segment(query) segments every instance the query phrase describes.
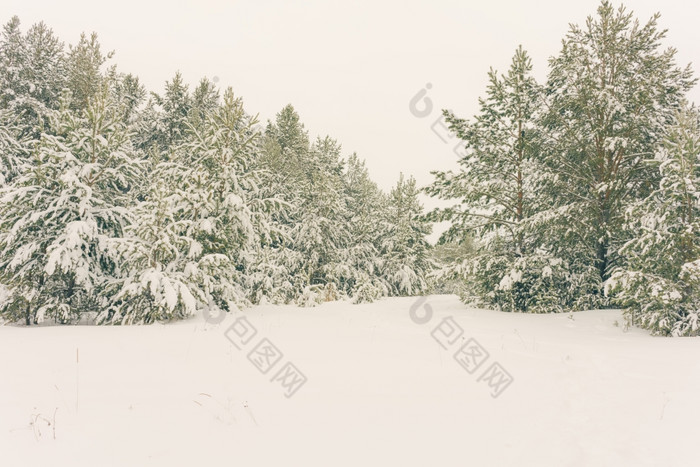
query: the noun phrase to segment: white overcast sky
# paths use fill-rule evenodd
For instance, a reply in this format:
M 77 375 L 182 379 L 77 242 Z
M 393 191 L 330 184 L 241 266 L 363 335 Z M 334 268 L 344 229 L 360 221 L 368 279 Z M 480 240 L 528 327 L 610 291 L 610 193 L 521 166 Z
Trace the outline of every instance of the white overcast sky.
M 324 0 L 166 1 L 129 0 L 105 2 L 79 0 L 48 1 L 0 0 L 0 20 L 5 24 L 12 15 L 19 15 L 25 31 L 33 23 L 43 19 L 65 43 L 75 43 L 81 32 L 97 32 L 104 49 L 117 52 L 112 60 L 121 71 L 137 74 L 149 90 L 159 92 L 178 69 L 192 86 L 202 77 L 217 78 L 220 86 L 232 86 L 237 95 L 243 96 L 248 112 L 259 114 L 262 121 L 270 119 L 287 103 L 293 103 L 311 135 L 331 135 L 342 143 L 345 154 L 356 152 L 367 161 L 372 177 L 386 191 L 397 181 L 400 172 L 415 176 L 421 186 L 431 182 L 430 170 L 454 168 L 456 155 L 430 128 L 442 108 L 451 108 L 464 117 L 476 113 L 478 97 L 483 94 L 489 67 L 505 71 L 518 44 L 522 44 L 532 57 L 536 76 L 542 81 L 547 73 L 547 59 L 558 52 L 569 23 L 583 24 L 587 15 L 594 14 L 599 1 L 479 1 L 433 0 L 415 1 L 351 0 L 340 2 Z M 644 22 L 657 10 L 662 14 L 660 26 L 669 29 L 667 44 L 677 48 L 679 64 L 700 63 L 699 5 L 687 0 L 650 1 L 634 0 L 624 3 Z M 430 115 L 420 119 L 409 112 L 409 100 L 429 82 L 432 86 L 427 95 L 435 107 Z M 691 94 L 691 101 L 700 102 L 697 88 Z M 436 205 L 424 198 L 426 208 Z

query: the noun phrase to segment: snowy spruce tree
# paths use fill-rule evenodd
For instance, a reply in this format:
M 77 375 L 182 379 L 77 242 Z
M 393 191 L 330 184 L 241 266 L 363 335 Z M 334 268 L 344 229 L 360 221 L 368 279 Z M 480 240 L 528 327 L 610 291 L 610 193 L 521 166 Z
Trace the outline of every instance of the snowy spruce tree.
M 154 102 L 161 107 L 162 111 L 159 115 L 160 120 L 160 124 L 158 128 L 163 128 L 164 134 L 160 135 L 160 140 L 164 146 L 160 149 L 168 150 L 174 148 L 184 141 L 188 133 L 190 124 L 189 116 L 192 106 L 192 98 L 180 72 L 177 72 L 171 81 L 166 82 L 164 95 L 153 94 Z
M 428 253 L 429 246 L 426 239 L 432 230 L 428 221 L 423 218 L 423 209 L 418 199 L 419 190 L 413 177 L 407 179 L 401 174 L 399 180 L 388 195 L 385 216 L 385 229 L 381 243 L 381 254 L 383 259 L 382 270 L 382 276 L 389 289 L 389 294 L 394 296 L 417 295 L 425 292 L 428 288 L 428 274 L 432 267 L 431 261 Z
M 24 81 L 22 76 L 24 67 L 28 59 L 27 55 L 26 46 L 20 27 L 20 21 L 18 17 L 14 16 L 8 23 L 3 26 L 2 36 L 0 38 L 0 102 L 3 108 L 8 108 L 11 102 L 28 91 L 28 84 Z
M 303 162 L 308 156 L 310 145 L 308 133 L 292 105 L 286 105 L 276 116 L 275 121 L 269 121 L 262 136 L 259 156 L 256 163 L 261 179 L 261 197 L 275 201 L 276 207 L 269 218 L 270 240 L 262 243 L 257 263 L 253 265 L 255 272 L 255 301 L 258 302 L 262 297 L 276 303 L 290 303 L 300 298 L 308 286 L 308 275 L 303 274 L 305 259 L 299 248 L 295 248 L 291 233 L 297 228 L 301 213 L 301 187 L 304 182 L 303 171 Z
M 471 121 L 461 119 L 448 112 L 444 113 L 451 130 L 465 142 L 465 152 L 459 161 L 459 172 L 437 172 L 435 182 L 426 189 L 429 194 L 443 199 L 457 201 L 456 205 L 430 213 L 433 220 L 451 221 L 451 228 L 442 236 L 441 243 L 451 242 L 457 245 L 474 240 L 474 247 L 469 255 L 441 272 L 445 279 L 460 276 L 467 282 L 464 299 L 473 300 L 508 311 L 548 312 L 559 311 L 571 304 L 573 286 L 570 281 L 566 263 L 552 251 L 547 240 L 547 219 L 542 214 L 549 204 L 552 195 L 547 191 L 548 181 L 540 159 L 539 132 L 536 113 L 541 103 L 541 89 L 531 74 L 531 60 L 522 48 L 517 48 L 507 75 L 500 75 L 491 69 L 485 98 L 480 99 L 480 113 Z
M 346 201 L 344 197 L 343 180 L 343 164 L 340 158 L 341 148 L 335 140 L 327 137 L 317 139 L 311 147 L 303 165 L 303 177 L 300 184 L 297 221 L 290 233 L 293 248 L 301 254 L 304 259 L 300 273 L 306 277 L 306 288 L 303 295 L 298 301 L 305 304 L 320 300 L 337 300 L 342 279 L 349 276 L 342 254 L 348 242 Z
M 431 273 L 431 292 L 439 294 L 453 294 L 463 297 L 468 297 L 470 293 L 469 289 L 465 280 L 464 274 L 460 271 L 458 266 L 462 264 L 465 259 L 471 257 L 475 254 L 474 249 L 474 243 L 470 236 L 460 241 L 446 241 L 432 246 L 430 250 L 430 255 L 435 268 Z
M 329 137 L 316 139 L 311 145 L 308 134 L 293 106 L 286 106 L 268 126 L 261 147 L 260 165 L 263 178 L 263 191 L 278 202 L 279 207 L 272 216 L 271 224 L 276 234 L 274 244 L 266 246 L 264 269 L 269 272 L 264 289 L 275 289 L 274 285 L 279 283 L 287 299 L 301 305 L 314 305 L 322 301 L 349 298 L 356 302 L 368 302 L 389 294 L 390 290 L 383 267 L 387 260 L 382 251 L 382 241 L 388 242 L 389 234 L 386 220 L 387 198 L 370 179 L 364 164 L 355 154 L 345 160 L 341 158 L 340 145 Z M 416 249 L 422 248 L 422 243 L 416 242 Z M 423 277 L 423 272 L 417 272 L 417 277 Z
M 89 37 L 83 32 L 77 44 L 70 46 L 66 58 L 66 65 L 67 87 L 72 92 L 71 109 L 78 111 L 85 109 L 96 94 L 102 92 L 107 77 L 103 72 L 102 67 L 108 59 L 112 57 L 113 53 L 103 54 L 97 35 L 94 31 Z
M 697 109 L 686 107 L 677 114 L 676 121 L 668 130 L 661 146 L 653 159 L 646 158 L 645 163 L 659 174 L 660 180 L 658 187 L 647 197 L 631 205 L 626 211 L 625 226 L 631 237 L 619 250 L 626 259 L 626 265 L 615 269 L 606 285 L 608 290 L 625 309 L 626 316 L 631 323 L 650 329 L 655 334 L 681 336 L 700 336 L 700 119 Z
M 119 108 L 109 98 L 109 92 L 105 87 L 90 99 L 84 112 L 78 115 L 71 111 L 69 95 L 62 100 L 61 109 L 52 119 L 49 131 L 32 143 L 28 166 L 3 190 L 0 202 L 0 266 L 3 272 L 1 281 L 12 289 L 13 294 L 2 310 L 3 315 L 11 320 L 22 318 L 28 325 L 50 317 L 61 323 L 74 321 L 84 313 L 101 309 L 108 303 L 110 286 L 121 274 L 113 245 L 121 237 L 130 220 L 131 188 L 138 166 Z
M 0 107 L 11 111 L 15 116 L 23 134 L 37 138 L 47 124 L 51 112 L 58 109 L 61 93 L 66 85 L 65 61 L 63 44 L 54 35 L 51 29 L 42 22 L 33 25 L 26 34 L 21 34 L 19 18 L 14 17 L 4 26 L 0 42 Z
M 132 74 L 117 73 L 116 68 L 110 68 L 109 73 L 111 82 L 113 83 L 111 87 L 114 100 L 123 108 L 123 119 L 125 124 L 131 126 L 136 119 L 138 112 L 146 97 L 146 92 L 145 88 L 140 82 L 139 78 Z
M 371 179 L 365 163 L 355 153 L 346 160 L 344 179 L 348 215 L 348 242 L 342 254 L 346 270 L 343 280 L 342 290 L 356 303 L 367 303 L 389 294 L 389 288 L 382 274 L 383 260 L 381 253 L 381 247 L 386 229 L 386 222 L 377 221 L 386 218 L 387 197 Z
M 583 27 L 573 25 L 563 42 L 561 52 L 551 60 L 544 105 L 547 110 L 542 121 L 544 157 L 549 170 L 553 175 L 554 208 L 549 211 L 552 237 L 556 239 L 555 254 L 567 257 L 581 275 L 584 288 L 594 300 L 588 306 L 605 305 L 602 288 L 612 269 L 625 263 L 620 248 L 630 239 L 623 226 L 626 208 L 648 194 L 654 185 L 655 171 L 644 161 L 652 155 L 687 91 L 694 83 L 689 68 L 681 69 L 675 65 L 675 49 L 661 49 L 666 31 L 658 29 L 658 14 L 643 25 L 622 7 L 616 10 L 608 1 L 602 1 L 595 17 L 589 17 Z
M 170 158 L 173 151 L 185 141 L 194 122 L 190 115 L 192 111 L 192 97 L 181 73 L 177 72 L 173 78 L 165 83 L 165 89 L 162 94 L 150 93 L 144 107 L 133 116 L 134 136 L 134 143 L 136 147 L 152 155 L 157 155 L 158 160 Z M 199 114 L 199 122 L 203 121 L 204 116 Z M 215 106 L 209 106 L 208 110 L 212 110 Z
M 279 202 L 280 209 L 275 210 L 272 220 L 279 242 L 275 250 L 277 266 L 269 265 L 269 270 L 286 270 L 290 277 L 283 285 L 296 303 L 305 306 L 313 306 L 324 300 L 338 299 L 348 274 L 342 260 L 342 252 L 347 239 L 347 217 L 343 183 L 343 167 L 339 144 L 329 137 L 316 139 L 312 145 L 298 114 L 290 104 L 278 113 L 274 122 L 270 122 L 267 127 L 260 161 L 266 193 Z M 268 251 L 267 255 L 270 260 L 272 252 Z
M 174 149 L 167 160 L 158 160 L 151 174 L 156 181 L 144 201 L 135 209 L 136 219 L 121 247 L 128 276 L 124 281 L 112 308 L 101 317 L 106 321 L 116 323 L 145 323 L 189 316 L 199 310 L 212 315 L 228 311 L 246 303 L 246 265 L 261 235 L 266 213 L 264 201 L 257 198 L 258 180 L 250 165 L 255 156 L 257 133 L 251 129 L 256 121 L 245 113 L 241 99 L 235 97 L 229 88 L 224 95 L 223 104 L 208 114 L 200 129 L 189 126 L 188 133 L 176 136 L 184 142 Z
M 141 324 L 191 316 L 197 311 L 197 300 L 195 296 L 199 291 L 187 267 L 190 262 L 190 251 L 194 254 L 199 253 L 193 239 L 186 235 L 187 223 L 178 216 L 178 197 L 173 193 L 172 184 L 180 183 L 179 168 L 174 162 L 157 166 L 150 174 L 155 179 L 148 191 L 147 198 L 133 208 L 134 222 L 127 228 L 125 237 L 120 240 L 116 246 L 124 272 L 122 280 L 116 283 L 111 302 L 96 316 L 99 324 Z
M 189 120 L 194 127 L 198 128 L 206 122 L 208 116 L 216 109 L 219 104 L 220 96 L 215 84 L 207 78 L 202 78 L 194 90 L 191 99 L 191 106 L 189 110 Z

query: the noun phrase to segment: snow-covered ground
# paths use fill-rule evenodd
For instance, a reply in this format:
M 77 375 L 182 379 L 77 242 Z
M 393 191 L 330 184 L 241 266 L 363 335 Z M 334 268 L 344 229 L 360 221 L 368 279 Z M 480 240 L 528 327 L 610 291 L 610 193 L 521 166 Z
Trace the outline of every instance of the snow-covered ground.
M 700 428 L 700 339 L 653 338 L 638 329 L 625 330 L 618 311 L 591 311 L 570 315 L 522 315 L 467 309 L 453 296 L 432 296 L 426 301 L 434 312 L 429 323 L 417 324 L 408 313 L 412 306 L 420 319 L 426 308 L 414 298 L 390 299 L 367 305 L 331 303 L 312 309 L 266 306 L 245 310 L 246 322 L 233 315 L 216 326 L 200 318 L 174 324 L 136 327 L 0 327 L 0 464 L 4 467 L 45 466 L 334 466 L 697 466 Z M 471 375 L 452 357 L 472 337 L 489 353 L 489 358 Z M 284 355 L 263 375 L 247 357 L 260 341 L 272 343 Z M 511 385 L 503 387 L 481 375 L 496 361 L 513 377 Z M 290 361 L 307 379 L 303 385 L 282 386 L 286 379 L 274 377 Z M 245 327 L 250 325 L 258 332 L 243 345 Z M 225 331 L 243 347 L 239 351 L 225 335 Z M 457 332 L 449 337 L 445 331 L 450 323 Z

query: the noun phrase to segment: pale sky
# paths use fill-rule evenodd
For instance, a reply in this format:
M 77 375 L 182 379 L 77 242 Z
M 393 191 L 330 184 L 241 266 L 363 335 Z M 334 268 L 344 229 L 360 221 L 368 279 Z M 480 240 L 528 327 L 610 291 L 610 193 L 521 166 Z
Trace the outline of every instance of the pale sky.
M 221 87 L 231 86 L 244 100 L 248 111 L 270 120 L 285 105 L 292 102 L 312 136 L 328 134 L 342 143 L 345 155 L 354 152 L 366 160 L 372 177 L 386 191 L 397 181 L 400 172 L 414 176 L 421 186 L 431 182 L 430 171 L 455 167 L 454 143 L 445 143 L 430 129 L 442 108 L 451 108 L 460 116 L 472 116 L 477 110 L 477 100 L 484 92 L 489 66 L 505 72 L 516 47 L 521 43 L 532 57 L 536 77 L 543 82 L 547 71 L 547 59 L 558 52 L 569 23 L 582 24 L 600 3 L 596 0 L 570 2 L 551 0 L 536 2 L 493 0 L 477 2 L 448 0 L 416 1 L 349 0 L 342 2 L 314 0 L 176 1 L 129 0 L 105 2 L 78 0 L 48 1 L 0 0 L 0 20 L 4 24 L 15 14 L 20 17 L 24 32 L 33 23 L 43 19 L 65 43 L 75 43 L 81 32 L 97 32 L 104 50 L 114 50 L 119 71 L 136 73 L 150 91 L 162 92 L 163 85 L 178 69 L 192 86 L 202 77 L 217 78 Z M 669 29 L 667 44 L 678 48 L 678 64 L 700 63 L 700 30 L 698 22 L 700 7 L 693 2 L 677 0 L 664 1 L 633 0 L 624 3 L 644 22 L 655 12 L 661 12 L 660 26 Z M 409 112 L 409 101 L 429 83 L 428 95 L 434 110 L 421 119 Z M 696 87 L 690 99 L 700 103 L 700 92 Z M 424 197 L 426 208 L 437 205 Z

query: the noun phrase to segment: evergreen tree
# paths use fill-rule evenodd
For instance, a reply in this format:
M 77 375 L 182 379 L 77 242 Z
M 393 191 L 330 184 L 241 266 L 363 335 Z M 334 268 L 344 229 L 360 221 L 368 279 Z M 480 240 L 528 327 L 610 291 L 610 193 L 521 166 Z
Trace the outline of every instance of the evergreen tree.
M 189 114 L 192 106 L 192 102 L 188 87 L 184 82 L 181 72 L 177 72 L 173 79 L 165 84 L 165 92 L 162 97 L 153 93 L 154 102 L 162 108 L 162 112 L 159 116 L 161 120 L 161 126 L 165 132 L 161 139 L 166 146 L 161 149 L 168 150 L 177 146 L 185 140 L 189 126 Z
M 331 300 L 338 298 L 338 291 L 341 277 L 348 275 L 342 260 L 341 253 L 348 241 L 346 202 L 342 182 L 343 164 L 340 158 L 341 148 L 335 140 L 327 137 L 315 141 L 303 162 L 303 178 L 299 187 L 300 204 L 298 214 L 295 216 L 298 220 L 291 232 L 292 247 L 302 255 L 305 260 L 300 272 L 304 276 L 310 289 L 306 291 L 306 297 L 314 296 L 322 290 L 325 292 L 324 299 Z
M 104 307 L 97 317 L 97 323 L 114 324 L 141 324 L 186 317 L 195 314 L 199 302 L 206 302 L 206 298 L 196 285 L 191 263 L 202 253 L 200 247 L 187 233 L 188 221 L 178 214 L 183 208 L 173 190 L 173 184 L 180 183 L 179 174 L 182 168 L 171 162 L 157 163 L 157 167 L 151 173 L 155 181 L 149 188 L 147 199 L 136 205 L 133 211 L 134 222 L 127 228 L 126 234 L 116 245 L 124 271 L 124 277 L 118 284 L 109 307 Z
M 20 22 L 16 16 L 5 26 L 0 43 L 0 88 L 3 92 L 0 96 L 0 107 L 9 109 L 16 115 L 23 134 L 36 138 L 48 122 L 49 114 L 58 108 L 59 98 L 66 82 L 65 77 L 63 45 L 54 35 L 52 31 L 43 23 L 36 24 L 30 28 L 26 35 L 22 35 L 19 28 Z
M 138 77 L 131 74 L 118 74 L 112 70 L 112 76 L 109 77 L 112 84 L 112 91 L 114 95 L 114 100 L 120 103 L 123 108 L 123 116 L 125 124 L 131 124 L 135 118 L 138 110 L 145 100 L 146 95 L 146 91 L 144 87 L 140 82 Z
M 197 127 L 204 122 L 209 114 L 217 108 L 219 101 L 219 93 L 214 83 L 205 78 L 203 78 L 193 92 L 192 97 L 192 106 L 190 110 L 190 119 L 193 125 Z
M 694 82 L 689 68 L 681 70 L 675 65 L 675 49 L 660 50 L 666 31 L 658 29 L 656 14 L 643 26 L 622 6 L 616 11 L 608 1 L 602 1 L 595 17 L 589 17 L 584 27 L 572 25 L 559 54 L 551 60 L 546 99 L 547 112 L 543 121 L 547 164 L 554 175 L 556 197 L 551 221 L 556 230 L 558 254 L 572 256 L 572 261 L 595 266 L 597 275 L 589 275 L 587 289 L 600 295 L 602 284 L 609 276 L 611 268 L 622 265 L 619 248 L 626 240 L 622 226 L 626 206 L 647 194 L 653 186 L 654 172 L 643 162 L 654 150 L 685 94 Z
M 653 159 L 646 159 L 647 164 L 659 172 L 660 185 L 646 198 L 633 204 L 626 213 L 626 227 L 632 238 L 619 250 L 628 260 L 628 264 L 615 270 L 607 284 L 608 292 L 616 292 L 618 301 L 624 306 L 629 321 L 649 329 L 655 334 L 672 335 L 700 335 L 700 118 L 696 109 L 685 108 L 677 114 L 676 123 L 668 129 L 661 148 Z
M 53 119 L 50 131 L 35 142 L 31 151 L 31 162 L 6 188 L 0 201 L 0 266 L 3 272 L 2 282 L 12 288 L 14 294 L 1 312 L 12 319 L 23 317 L 27 325 L 51 317 L 61 322 L 68 322 L 78 318 L 83 312 L 98 310 L 108 302 L 107 291 L 120 272 L 113 246 L 114 241 L 123 236 L 124 229 L 129 223 L 129 215 L 131 181 L 138 167 L 119 109 L 109 98 L 108 91 L 104 88 L 90 100 L 83 117 L 77 117 L 70 109 L 70 99 L 63 99 L 60 113 Z
M 357 302 L 370 302 L 390 293 L 382 275 L 383 258 L 380 253 L 381 245 L 386 226 L 380 220 L 385 218 L 386 196 L 370 178 L 364 161 L 360 160 L 355 153 L 347 159 L 344 178 L 348 213 L 350 217 L 347 222 L 349 242 L 343 254 L 344 261 L 348 270 L 345 275 L 342 290 Z
M 163 121 L 162 114 L 155 99 L 152 95 L 146 102 L 144 108 L 137 111 L 133 117 L 132 127 L 134 131 L 133 142 L 136 148 L 149 154 L 155 156 L 156 160 L 161 159 L 161 152 L 170 147 L 170 143 L 167 139 L 167 134 L 165 125 Z
M 266 182 L 278 196 L 291 205 L 297 205 L 299 201 L 299 188 L 305 183 L 304 168 L 304 163 L 308 158 L 310 147 L 309 136 L 300 120 L 300 117 L 292 105 L 286 105 L 276 116 L 275 122 L 268 122 L 262 147 L 261 164 L 267 173 Z
M 20 21 L 18 17 L 14 15 L 8 23 L 4 25 L 0 42 L 0 102 L 3 108 L 8 108 L 10 103 L 20 96 L 25 95 L 29 89 L 28 83 L 23 80 L 22 73 L 28 59 L 27 56 L 26 45 L 20 29 Z
M 66 76 L 64 50 L 64 45 L 42 21 L 32 26 L 27 33 L 25 39 L 28 61 L 25 65 L 24 70 L 27 82 L 30 83 L 30 94 L 35 113 L 39 116 L 44 116 L 49 113 L 49 109 L 54 110 L 58 109 L 61 94 L 66 84 Z
M 419 191 L 416 186 L 416 180 L 412 177 L 405 181 L 402 173 L 399 180 L 389 194 L 386 213 L 387 230 L 382 240 L 381 251 L 383 260 L 382 274 L 390 289 L 390 295 L 416 295 L 424 292 L 428 289 L 427 276 L 432 266 L 428 253 L 429 246 L 425 237 L 431 233 L 431 226 L 423 217 L 423 209 L 418 200 Z
M 258 164 L 262 178 L 261 186 L 267 198 L 276 199 L 278 208 L 274 212 L 271 218 L 271 230 L 276 233 L 274 241 L 263 248 L 267 251 L 259 258 L 266 258 L 265 264 L 258 265 L 258 269 L 264 269 L 277 278 L 268 277 L 266 289 L 270 290 L 280 286 L 284 291 L 283 296 L 285 301 L 303 300 L 305 304 L 314 304 L 319 297 L 317 291 L 310 290 L 310 281 L 313 274 L 309 258 L 305 256 L 309 249 L 304 250 L 300 243 L 309 239 L 302 232 L 302 218 L 307 207 L 303 206 L 305 193 L 311 193 L 312 177 L 307 176 L 305 164 L 310 161 L 311 146 L 308 133 L 292 105 L 287 105 L 277 114 L 274 122 L 268 122 L 261 146 L 261 152 Z M 280 281 L 283 270 L 286 279 Z M 275 295 L 280 299 L 280 295 L 273 292 L 270 296 Z
M 455 241 L 439 243 L 431 247 L 430 254 L 435 267 L 431 274 L 432 287 L 431 292 L 441 294 L 455 294 L 461 297 L 465 297 L 470 294 L 465 285 L 464 276 L 458 268 L 466 258 L 473 257 L 475 253 L 473 240 L 469 237 L 460 242 Z
M 292 233 L 298 225 L 301 208 L 301 188 L 304 183 L 301 168 L 301 160 L 307 157 L 310 148 L 308 135 L 298 115 L 292 106 L 288 105 L 278 113 L 274 122 L 268 122 L 260 143 L 258 157 L 254 164 L 255 171 L 260 174 L 260 198 L 268 200 L 271 206 L 267 229 L 269 238 L 262 238 L 257 252 L 249 266 L 249 273 L 251 281 L 251 300 L 255 303 L 270 301 L 274 303 L 289 303 L 300 297 L 308 284 L 307 277 L 302 272 L 305 260 L 302 253 L 293 246 Z
M 208 296 L 212 296 L 218 308 L 229 309 L 229 303 L 245 303 L 245 292 L 234 284 L 244 284 L 245 280 L 241 276 L 244 272 L 249 253 L 258 243 L 264 227 L 266 213 L 264 201 L 258 198 L 259 175 L 251 169 L 257 154 L 257 141 L 259 134 L 252 128 L 258 121 L 245 113 L 242 100 L 234 97 L 233 91 L 229 88 L 224 93 L 222 105 L 208 117 L 202 132 L 193 129 L 193 140 L 184 146 L 190 168 L 180 193 L 182 198 L 190 206 L 186 209 L 191 221 L 189 233 L 201 246 L 202 256 L 200 269 L 211 278 L 203 285 Z M 229 284 L 221 284 L 223 277 L 229 277 Z
M 540 156 L 539 133 L 536 113 L 541 101 L 541 89 L 531 74 L 531 60 L 520 46 L 514 55 L 508 74 L 502 75 L 491 69 L 485 98 L 480 99 L 480 113 L 471 122 L 455 117 L 450 111 L 444 114 L 452 131 L 465 142 L 465 153 L 459 161 L 460 172 L 435 172 L 436 180 L 426 191 L 430 194 L 448 200 L 459 200 L 459 205 L 433 211 L 430 219 L 453 222 L 441 239 L 441 243 L 452 242 L 459 244 L 473 238 L 476 244 L 471 254 L 443 272 L 447 276 L 461 275 L 468 283 L 463 298 L 510 311 L 559 311 L 570 304 L 576 295 L 567 266 L 553 251 L 549 244 L 547 225 L 548 218 L 543 215 L 551 200 L 550 181 L 546 176 Z
M 244 112 L 242 101 L 230 89 L 225 92 L 223 105 L 208 115 L 201 129 L 190 126 L 182 144 L 176 148 L 167 160 L 158 161 L 152 173 L 158 181 L 143 203 L 137 208 L 137 220 L 131 230 L 133 239 L 127 240 L 122 249 L 129 273 L 114 307 L 105 318 L 112 322 L 142 322 L 185 317 L 199 309 L 212 314 L 230 310 L 246 302 L 246 264 L 249 255 L 259 241 L 266 213 L 256 196 L 258 191 L 257 174 L 249 169 L 255 154 L 257 133 L 251 130 L 256 121 Z
M 106 79 L 101 70 L 102 66 L 113 54 L 109 53 L 105 56 L 102 52 L 96 33 L 92 33 L 89 38 L 83 32 L 77 44 L 70 46 L 66 59 L 67 86 L 72 93 L 71 106 L 72 110 L 80 111 L 86 109 L 92 98 L 102 90 L 105 85 Z

